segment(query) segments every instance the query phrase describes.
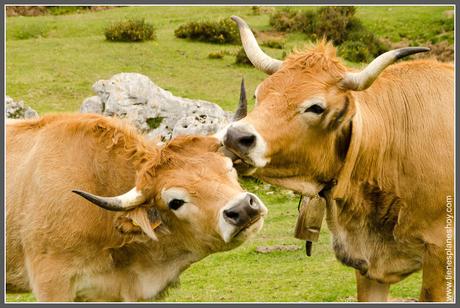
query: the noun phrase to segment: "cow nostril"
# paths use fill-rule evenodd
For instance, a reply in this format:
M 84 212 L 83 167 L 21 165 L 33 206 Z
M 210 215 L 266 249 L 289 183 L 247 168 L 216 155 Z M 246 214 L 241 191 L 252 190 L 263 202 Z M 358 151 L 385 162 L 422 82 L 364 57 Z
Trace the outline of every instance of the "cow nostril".
M 259 209 L 259 206 L 257 201 L 253 196 L 249 195 L 248 202 L 249 206 L 254 209 Z
M 236 224 L 238 221 L 240 217 L 239 213 L 234 211 L 228 210 L 224 210 L 224 214 L 226 218 L 227 218 L 232 222 Z
M 241 154 L 245 155 L 256 145 L 257 139 L 256 135 L 241 128 L 230 127 L 227 132 L 223 140 L 224 145 L 228 148 L 232 150 L 236 154 Z
M 247 135 L 249 136 L 244 136 L 239 139 L 239 143 L 243 146 L 247 148 L 251 147 L 254 143 L 256 138 L 255 135 Z

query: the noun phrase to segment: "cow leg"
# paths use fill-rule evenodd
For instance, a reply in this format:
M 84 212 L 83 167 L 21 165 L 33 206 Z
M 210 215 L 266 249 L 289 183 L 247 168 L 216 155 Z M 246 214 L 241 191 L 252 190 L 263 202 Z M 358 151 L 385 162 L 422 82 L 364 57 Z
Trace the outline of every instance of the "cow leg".
M 73 276 L 69 271 L 69 265 L 62 261 L 57 257 L 45 255 L 39 255 L 32 258 L 26 258 L 26 262 L 31 282 L 32 290 L 37 300 L 42 302 L 69 301 L 73 301 L 75 296 L 72 287 L 72 280 Z
M 437 302 L 446 301 L 446 284 L 450 281 L 446 281 L 446 255 L 443 249 L 437 246 L 427 243 L 423 259 L 423 266 L 422 289 L 420 297 L 420 302 Z M 454 292 L 452 285 L 450 291 Z
M 359 302 L 386 302 L 388 297 L 390 284 L 380 283 L 374 280 L 369 279 L 361 274 L 358 270 L 356 270 L 357 290 L 357 298 Z

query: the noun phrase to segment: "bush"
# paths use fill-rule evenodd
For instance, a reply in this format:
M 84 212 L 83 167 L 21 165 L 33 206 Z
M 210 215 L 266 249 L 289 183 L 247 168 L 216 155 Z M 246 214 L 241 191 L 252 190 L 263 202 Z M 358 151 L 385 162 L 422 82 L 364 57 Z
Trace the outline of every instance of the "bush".
M 389 46 L 385 44 L 377 37 L 371 32 L 366 29 L 362 24 L 360 20 L 356 19 L 349 23 L 349 28 L 347 31 L 346 41 L 342 44 L 344 44 L 352 42 L 359 43 L 363 46 L 368 50 L 369 57 L 365 61 L 371 60 L 376 56 L 389 50 Z M 354 55 L 349 57 L 343 57 L 348 60 L 353 61 Z M 351 46 L 349 43 L 347 46 Z M 346 46 L 343 48 L 347 48 Z
M 312 40 L 325 38 L 330 41 L 339 46 L 339 54 L 347 60 L 355 62 L 369 61 L 389 49 L 375 35 L 365 28 L 361 21 L 354 16 L 356 9 L 352 6 L 329 6 L 320 8 L 316 11 L 303 11 L 281 10 L 271 15 L 270 19 L 270 23 L 277 31 L 300 31 L 306 33 Z
M 318 18 L 317 13 L 314 11 L 305 11 L 297 17 L 297 21 L 299 26 L 300 31 L 310 35 L 311 36 L 316 30 L 318 22 L 317 20 Z
M 306 11 L 293 10 L 289 8 L 277 11 L 270 16 L 269 23 L 276 31 L 290 32 L 297 31 L 304 32 L 314 39 L 325 37 L 329 40 L 331 40 L 336 44 L 341 44 L 346 38 L 346 28 L 349 22 L 354 16 L 356 9 L 352 6 L 345 6 L 333 7 L 322 7 L 315 11 L 310 10 Z
M 224 57 L 225 53 L 224 51 L 215 51 L 217 52 L 212 52 L 208 54 L 208 58 L 213 59 L 222 59 Z
M 342 6 L 338 7 L 322 7 L 317 11 L 317 15 L 315 19 L 316 23 L 313 28 L 315 30 L 315 34 L 320 37 L 324 36 L 329 40 L 333 41 L 333 43 L 338 45 L 344 42 L 347 38 L 348 30 L 347 32 L 347 27 L 350 21 L 355 14 L 356 10 L 353 6 Z
M 248 65 L 252 66 L 252 64 L 249 59 L 246 55 L 246 54 L 243 48 L 241 48 L 236 55 L 235 63 L 237 64 Z
M 279 11 L 275 11 L 275 13 L 271 14 L 269 19 L 269 23 L 275 30 L 280 31 L 287 32 L 300 31 L 303 27 L 301 15 L 300 11 L 295 11 L 289 8 L 287 8 Z
M 179 38 L 184 38 L 199 41 L 222 44 L 229 43 L 239 43 L 240 41 L 239 32 L 236 23 L 235 23 L 229 19 L 221 19 L 223 20 L 215 21 L 190 22 L 181 26 L 175 30 L 175 36 Z
M 340 45 L 338 49 L 340 56 L 350 61 L 355 62 L 368 62 L 373 58 L 370 53 L 369 50 L 365 44 L 361 42 L 357 41 L 358 42 L 351 41 L 347 41 Z
M 260 11 L 261 11 L 259 6 L 253 6 L 251 7 L 252 13 L 252 15 L 260 15 Z
M 111 41 L 132 42 L 144 41 L 148 40 L 152 40 L 156 39 L 154 26 L 150 23 L 146 23 L 144 19 L 130 19 L 118 22 L 111 25 L 105 29 L 105 35 L 106 39 Z
M 58 15 L 73 14 L 88 11 L 92 10 L 90 6 L 48 6 L 47 9 L 48 13 L 52 15 Z
M 20 28 L 16 31 L 15 31 L 13 35 L 14 39 L 19 40 L 23 40 L 42 37 L 43 38 L 47 37 L 49 32 L 51 29 L 45 24 L 26 24 Z
M 285 44 L 285 41 L 281 39 L 268 39 L 264 41 L 263 40 L 262 45 L 270 48 L 283 49 Z

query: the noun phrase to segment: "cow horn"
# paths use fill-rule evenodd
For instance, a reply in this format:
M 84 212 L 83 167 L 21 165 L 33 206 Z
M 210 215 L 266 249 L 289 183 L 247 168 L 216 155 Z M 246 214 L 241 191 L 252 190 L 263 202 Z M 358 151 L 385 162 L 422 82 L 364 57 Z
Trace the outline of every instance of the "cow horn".
M 236 22 L 238 26 L 243 47 L 247 56 L 251 62 L 256 68 L 261 70 L 268 74 L 272 74 L 279 69 L 283 62 L 279 60 L 273 58 L 264 53 L 260 48 L 252 32 L 247 24 L 244 20 L 237 16 L 230 17 Z
M 135 187 L 126 193 L 118 196 L 112 197 L 102 197 L 91 194 L 90 193 L 78 190 L 73 190 L 71 191 L 79 195 L 102 208 L 112 211 L 126 211 L 134 208 L 141 204 L 145 201 L 145 197 Z
M 358 91 L 368 89 L 378 76 L 385 68 L 399 59 L 416 53 L 429 51 L 430 49 L 426 47 L 408 47 L 406 48 L 402 48 L 389 51 L 379 56 L 370 63 L 366 68 L 359 72 L 350 72 L 346 73 L 344 77 L 340 83 L 340 88 Z
M 238 107 L 236 111 L 232 120 L 233 121 L 237 121 L 247 116 L 247 105 L 246 92 L 244 82 L 244 78 L 242 78 L 240 92 L 240 98 Z

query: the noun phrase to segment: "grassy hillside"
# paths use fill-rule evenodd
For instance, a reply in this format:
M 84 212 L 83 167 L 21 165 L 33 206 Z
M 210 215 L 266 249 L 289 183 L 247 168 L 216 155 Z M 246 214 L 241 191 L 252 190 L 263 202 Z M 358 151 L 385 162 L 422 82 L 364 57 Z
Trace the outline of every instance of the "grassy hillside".
M 266 76 L 252 67 L 234 65 L 235 57 L 226 55 L 222 60 L 207 58 L 210 52 L 222 50 L 235 53 L 240 47 L 236 45 L 219 45 L 195 42 L 179 39 L 174 36 L 174 30 L 181 24 L 195 20 L 227 18 L 232 15 L 240 15 L 256 30 L 270 29 L 267 14 L 253 15 L 251 7 L 223 7 L 176 6 L 172 7 L 126 7 L 82 14 L 28 17 L 8 17 L 6 24 L 6 94 L 17 100 L 22 100 L 42 114 L 48 112 L 77 111 L 84 98 L 94 95 L 91 89 L 92 84 L 99 79 L 107 79 L 120 72 L 135 72 L 147 75 L 157 84 L 175 95 L 212 101 L 229 110 L 234 108 L 238 99 L 241 76 L 245 77 L 249 98 L 256 87 Z M 245 180 L 244 185 L 261 197 L 270 210 L 264 229 L 257 237 L 236 250 L 213 255 L 194 265 L 182 275 L 180 288 L 171 290 L 164 300 L 176 302 L 191 301 L 231 302 L 250 301 L 284 302 L 355 301 L 354 271 L 336 261 L 331 249 L 331 237 L 325 225 L 322 230 L 319 243 L 313 244 L 313 257 L 305 257 L 304 243 L 293 238 L 298 199 L 288 192 Z M 358 7 L 357 15 L 373 32 L 394 42 L 404 39 L 423 42 L 430 39 L 430 31 L 440 26 L 444 12 L 452 7 L 367 7 Z M 104 28 L 112 22 L 127 18 L 140 18 L 156 25 L 158 40 L 140 43 L 116 43 L 105 41 Z M 418 298 L 422 276 L 418 273 L 391 287 L 391 297 L 401 299 Z M 299 250 L 262 254 L 255 251 L 256 247 L 279 244 L 297 245 Z M 305 35 L 291 32 L 287 37 L 286 51 L 305 44 Z M 34 301 L 32 294 L 7 294 L 7 301 Z M 278 58 L 282 57 L 284 50 L 264 48 L 267 53 Z

